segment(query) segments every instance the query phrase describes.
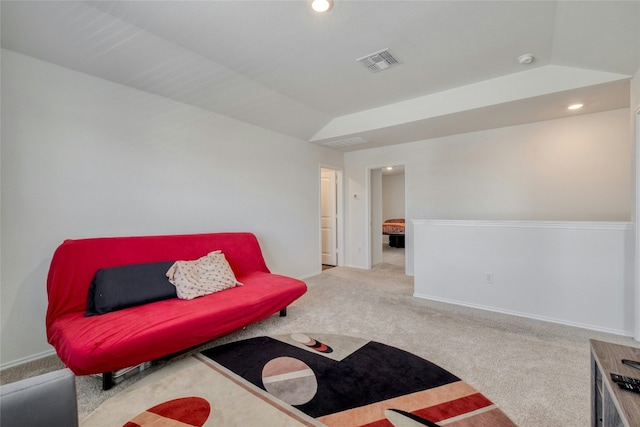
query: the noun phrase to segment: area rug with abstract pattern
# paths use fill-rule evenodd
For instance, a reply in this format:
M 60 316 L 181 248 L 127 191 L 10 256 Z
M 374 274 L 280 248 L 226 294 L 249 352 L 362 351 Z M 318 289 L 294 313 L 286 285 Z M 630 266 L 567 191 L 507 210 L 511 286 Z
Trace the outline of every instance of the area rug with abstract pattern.
M 84 427 L 123 426 L 244 426 L 340 426 L 395 427 L 446 426 L 516 426 L 509 418 L 484 395 L 451 373 L 428 361 L 405 351 L 380 343 L 349 336 L 307 333 L 254 338 L 223 345 L 180 360 L 148 376 L 120 394 L 108 400 L 80 423 Z

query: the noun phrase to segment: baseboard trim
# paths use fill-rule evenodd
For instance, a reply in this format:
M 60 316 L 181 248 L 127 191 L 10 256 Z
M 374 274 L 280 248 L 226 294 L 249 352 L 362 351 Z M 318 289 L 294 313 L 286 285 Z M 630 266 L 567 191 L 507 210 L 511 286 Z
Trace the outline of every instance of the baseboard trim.
M 33 355 L 21 358 L 14 361 L 4 363 L 0 363 L 0 370 L 2 370 L 10 368 L 31 362 L 48 357 L 52 356 L 57 354 L 54 349 L 50 350 Z
M 413 297 L 430 300 L 455 305 L 492 312 L 530 319 L 573 327 L 599 332 L 601 332 L 628 337 L 633 337 L 633 333 L 631 331 L 627 331 L 600 327 L 595 325 L 585 324 L 567 321 L 566 320 L 534 315 L 527 313 L 496 308 L 495 307 L 479 305 L 456 300 L 436 297 L 429 295 L 417 293 L 413 293 Z
M 350 264 L 348 264 L 344 266 L 346 267 L 361 270 L 367 270 L 371 268 L 364 267 L 360 265 Z
M 308 279 L 315 276 L 319 275 L 323 272 L 321 271 L 317 271 L 309 274 L 306 274 L 300 277 L 298 277 L 299 280 L 303 280 Z

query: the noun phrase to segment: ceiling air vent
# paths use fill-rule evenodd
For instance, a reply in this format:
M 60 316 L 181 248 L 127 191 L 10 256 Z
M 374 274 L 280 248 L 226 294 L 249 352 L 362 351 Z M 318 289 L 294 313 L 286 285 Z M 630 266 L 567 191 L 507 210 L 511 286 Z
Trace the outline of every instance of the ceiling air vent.
M 401 63 L 387 50 L 389 49 L 385 49 L 378 52 L 368 55 L 356 60 L 360 63 L 374 73 L 393 67 Z
M 369 142 L 368 141 L 361 137 L 354 137 L 352 138 L 334 141 L 331 141 L 323 143 L 322 145 L 330 147 L 343 147 L 347 146 L 360 144 L 365 143 Z

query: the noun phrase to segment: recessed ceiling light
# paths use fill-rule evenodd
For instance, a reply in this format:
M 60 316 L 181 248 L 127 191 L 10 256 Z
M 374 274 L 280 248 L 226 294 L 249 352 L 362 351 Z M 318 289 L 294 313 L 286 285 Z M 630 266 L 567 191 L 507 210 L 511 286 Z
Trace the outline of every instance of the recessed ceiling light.
M 312 0 L 312 1 L 311 5 L 314 11 L 321 13 L 326 12 L 332 8 L 333 4 L 333 0 Z
M 386 170 L 390 170 L 389 171 L 394 169 L 390 166 L 386 168 Z
M 568 107 L 569 110 L 575 110 L 579 109 L 583 107 L 583 104 L 579 103 L 575 103 L 577 104 L 573 104 Z

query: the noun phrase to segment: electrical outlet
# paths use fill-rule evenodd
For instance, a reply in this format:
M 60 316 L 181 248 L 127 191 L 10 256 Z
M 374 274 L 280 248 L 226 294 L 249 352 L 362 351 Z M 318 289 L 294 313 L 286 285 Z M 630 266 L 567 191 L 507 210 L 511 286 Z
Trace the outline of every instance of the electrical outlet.
M 488 284 L 489 284 L 493 283 L 493 273 L 491 272 L 486 272 L 484 278 L 484 282 Z

